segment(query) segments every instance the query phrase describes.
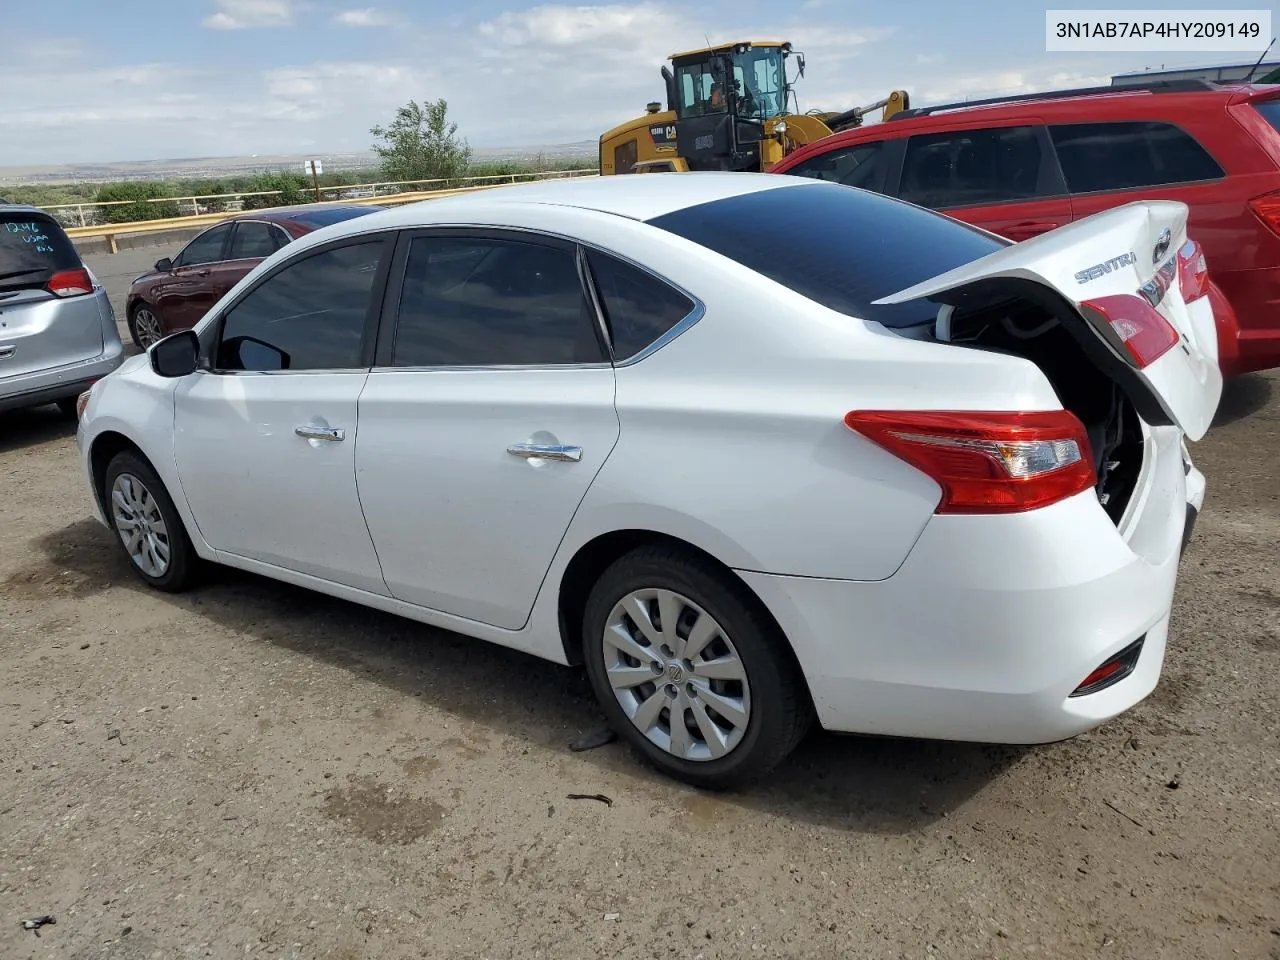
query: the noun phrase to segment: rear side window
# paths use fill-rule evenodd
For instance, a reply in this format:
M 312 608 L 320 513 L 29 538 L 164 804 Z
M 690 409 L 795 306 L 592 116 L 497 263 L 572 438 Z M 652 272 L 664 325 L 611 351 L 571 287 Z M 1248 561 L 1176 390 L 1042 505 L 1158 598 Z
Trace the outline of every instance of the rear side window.
M 228 258 L 232 260 L 262 258 L 268 257 L 283 245 L 285 240 L 283 234 L 274 227 L 262 222 L 242 221 L 237 223 Z
M 1171 124 L 1158 122 L 1111 122 L 1101 123 L 1055 125 L 1048 128 L 1070 193 L 1084 193 L 1213 180 L 1224 176 L 1224 171 L 1204 147 L 1186 132 Z
M 632 357 L 652 344 L 678 324 L 694 310 L 695 303 L 686 296 L 654 276 L 598 251 L 589 251 L 588 259 L 612 338 L 615 360 L 622 361 Z
M 1254 108 L 1267 122 L 1275 131 L 1280 132 L 1280 100 L 1272 100 L 1253 104 Z
M 824 183 L 802 182 L 796 185 L 764 190 L 697 205 L 655 218 L 649 223 L 711 249 L 835 311 L 898 328 L 929 322 L 936 316 L 937 306 L 921 299 L 896 305 L 876 305 L 872 302 L 1001 249 L 1008 243 L 945 216 L 877 194 Z M 743 224 L 769 224 L 769 229 L 744 229 Z
M 392 360 L 394 366 L 465 366 L 560 365 L 603 361 L 602 351 L 572 248 L 500 239 L 451 237 L 420 237 L 412 240 L 401 293 Z
M 81 261 L 72 243 L 56 222 L 46 215 L 27 211 L 0 212 L 0 290 L 29 289 L 43 287 L 55 272 L 81 268 Z
M 784 172 L 789 175 L 801 176 L 824 180 L 864 189 L 880 190 L 883 182 L 883 142 L 877 141 L 832 150 L 803 162 Z
M 1034 126 L 1016 126 L 915 135 L 908 139 L 899 194 L 902 199 L 931 208 L 942 208 L 1031 199 L 1062 192 L 1043 172 L 1045 167 L 1040 135 Z

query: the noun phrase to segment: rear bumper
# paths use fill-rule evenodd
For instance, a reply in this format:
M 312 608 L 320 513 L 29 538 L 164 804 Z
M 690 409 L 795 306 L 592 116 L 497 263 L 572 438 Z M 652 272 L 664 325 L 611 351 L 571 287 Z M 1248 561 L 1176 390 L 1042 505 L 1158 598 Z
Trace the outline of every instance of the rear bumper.
M 0 380 L 0 411 L 42 405 L 77 395 L 87 389 L 92 383 L 114 371 L 124 360 L 124 348 L 116 337 L 100 356 L 82 362 L 35 372 L 18 377 Z
M 901 568 L 888 580 L 855 582 L 741 573 L 776 617 L 795 649 L 824 729 L 846 732 L 1001 743 L 1041 743 L 1073 737 L 1132 707 L 1152 692 L 1161 674 L 1183 532 L 1187 486 L 1176 430 L 1154 440 L 1158 460 L 1143 495 L 1143 507 L 1122 538 L 1090 492 L 1036 512 L 1005 516 L 934 516 Z M 1112 686 L 1084 696 L 1071 696 L 1087 675 L 1139 638 L 1144 644 L 1134 672 Z

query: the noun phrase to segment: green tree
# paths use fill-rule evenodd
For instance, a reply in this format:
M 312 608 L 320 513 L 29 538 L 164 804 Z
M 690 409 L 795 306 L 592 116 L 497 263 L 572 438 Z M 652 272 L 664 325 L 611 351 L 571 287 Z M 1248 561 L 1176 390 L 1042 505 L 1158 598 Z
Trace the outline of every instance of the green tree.
M 290 206 L 313 202 L 314 198 L 309 179 L 301 173 L 294 173 L 286 171 L 265 171 L 254 176 L 244 187 L 246 192 L 280 191 L 274 195 L 245 197 L 242 205 L 245 210 Z
M 177 204 L 171 201 L 161 202 L 146 202 L 150 199 L 166 197 L 164 184 L 153 182 L 128 181 L 104 186 L 99 190 L 96 198 L 98 202 L 131 201 L 125 204 L 101 208 L 101 215 L 108 223 L 123 223 L 152 220 L 180 216 Z
M 466 141 L 457 138 L 457 124 L 448 120 L 446 100 L 420 103 L 412 100 L 398 109 L 392 123 L 388 126 L 376 125 L 369 131 L 382 142 L 372 147 L 381 160 L 382 176 L 392 181 L 455 180 L 465 175 L 471 158 L 471 149 Z

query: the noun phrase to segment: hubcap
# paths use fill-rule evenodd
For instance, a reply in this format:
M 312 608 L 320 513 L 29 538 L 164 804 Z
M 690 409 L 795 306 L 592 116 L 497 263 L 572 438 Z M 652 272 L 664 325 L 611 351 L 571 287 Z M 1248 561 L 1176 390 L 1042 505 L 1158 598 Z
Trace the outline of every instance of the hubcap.
M 123 472 L 114 481 L 111 493 L 112 513 L 115 527 L 133 563 L 146 575 L 157 578 L 163 576 L 170 564 L 171 547 L 166 525 L 154 497 L 137 477 Z
M 709 614 L 688 598 L 663 588 L 634 591 L 621 599 L 610 613 L 602 640 L 606 672 L 616 699 L 633 724 L 652 744 L 684 760 L 705 761 L 723 757 L 739 744 L 749 724 L 751 706 L 750 693 L 745 668 L 731 640 Z
M 158 318 L 146 307 L 138 309 L 135 313 L 135 329 L 142 347 L 146 348 L 164 337 Z

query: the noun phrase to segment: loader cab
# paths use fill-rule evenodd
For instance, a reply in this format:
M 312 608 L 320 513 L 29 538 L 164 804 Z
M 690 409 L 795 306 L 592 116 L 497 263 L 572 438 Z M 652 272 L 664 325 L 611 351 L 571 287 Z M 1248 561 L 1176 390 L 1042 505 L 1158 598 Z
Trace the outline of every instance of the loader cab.
M 677 117 L 677 151 L 692 170 L 760 170 L 760 145 L 765 121 L 786 113 L 789 89 L 786 60 L 791 54 L 790 43 L 764 42 L 739 42 L 675 54 L 670 58 L 674 73 L 665 67 L 663 72 L 668 88 L 669 107 Z

